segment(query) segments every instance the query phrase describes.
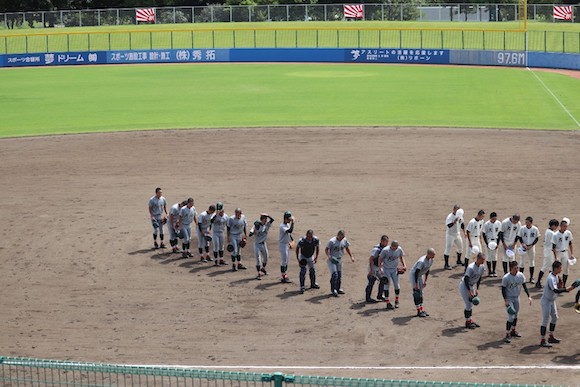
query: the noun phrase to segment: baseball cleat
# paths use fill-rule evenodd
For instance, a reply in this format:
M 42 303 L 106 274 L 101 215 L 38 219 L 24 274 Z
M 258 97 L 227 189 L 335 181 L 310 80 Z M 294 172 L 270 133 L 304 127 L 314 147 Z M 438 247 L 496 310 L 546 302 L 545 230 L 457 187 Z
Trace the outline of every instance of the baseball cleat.
M 238 269 L 241 270 L 245 270 L 247 269 L 243 264 L 239 263 L 238 265 Z
M 300 293 L 303 294 L 304 294 L 305 290 L 305 288 L 303 287 L 300 288 Z
M 365 302 L 371 304 L 380 302 L 376 300 L 371 298 L 369 298 L 365 300 Z
M 377 300 L 384 301 L 385 301 L 385 297 L 381 295 L 379 295 L 378 297 L 377 295 Z
M 480 326 L 473 321 L 466 321 L 467 322 L 465 324 L 466 328 L 470 329 L 474 329 Z
M 538 282 L 535 284 L 535 288 L 538 289 L 542 289 L 542 286 L 540 282 Z
M 553 347 L 552 345 L 545 341 L 547 340 L 543 339 L 542 339 L 540 343 L 540 346 L 543 347 L 549 348 Z
M 200 258 L 200 262 L 205 263 L 209 262 L 206 260 L 208 259 L 203 258 Z
M 393 310 L 395 309 L 393 305 L 390 302 L 386 304 L 386 309 L 389 310 Z
M 189 257 L 193 257 L 193 254 L 191 252 L 187 252 L 187 256 Z
M 160 248 L 166 248 L 166 246 L 162 241 L 160 244 Z
M 511 337 L 521 338 L 522 336 L 518 333 L 520 332 L 518 332 L 514 330 L 513 329 L 510 333 Z
M 447 270 L 452 270 L 451 266 L 447 265 L 444 265 L 444 268 L 442 269 Z
M 214 266 L 219 266 L 219 262 L 217 261 L 215 261 L 214 264 Z
M 173 253 L 180 253 L 180 252 L 179 248 L 175 247 L 173 247 L 172 250 Z
M 154 242 L 154 247 L 152 248 L 157 249 L 159 248 L 159 246 L 157 242 Z
M 188 258 L 188 256 L 186 252 L 182 252 L 182 258 Z
M 553 337 L 555 336 L 550 336 L 547 341 L 552 344 L 557 344 L 561 342 L 561 340 L 557 338 Z
M 238 269 L 236 265 L 234 263 L 232 266 L 232 270 L 234 271 L 238 271 Z
M 530 284 L 534 284 L 535 282 L 535 280 L 532 276 L 529 281 Z
M 219 262 L 220 265 L 227 265 L 227 264 L 222 258 Z
M 256 278 L 256 280 L 261 280 L 262 279 L 260 274 L 258 274 Z
M 423 318 L 428 316 L 428 314 L 423 311 L 419 311 L 417 314 L 418 317 L 422 317 Z
M 260 270 L 264 275 L 268 275 L 268 274 L 265 268 L 262 267 Z
M 345 294 L 345 291 L 342 289 L 338 289 L 338 294 Z
M 507 343 L 511 343 L 511 338 L 510 334 L 506 334 L 505 339 L 504 337 L 504 342 Z
M 334 297 L 338 297 L 338 293 L 337 290 L 333 290 L 332 293 L 332 294 Z
M 395 308 L 399 308 L 400 304 L 399 305 L 399 300 L 395 300 L 395 305 L 394 303 Z
M 312 284 L 311 284 L 310 288 L 313 289 L 320 289 L 320 286 L 316 283 Z

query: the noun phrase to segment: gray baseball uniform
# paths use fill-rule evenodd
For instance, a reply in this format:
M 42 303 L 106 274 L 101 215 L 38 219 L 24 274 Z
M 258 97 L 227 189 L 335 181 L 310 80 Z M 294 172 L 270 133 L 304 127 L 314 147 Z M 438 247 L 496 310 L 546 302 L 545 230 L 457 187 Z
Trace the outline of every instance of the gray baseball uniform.
M 216 213 L 214 213 L 212 224 L 212 236 L 213 248 L 214 252 L 217 251 L 224 251 L 225 239 L 225 229 L 229 218 L 227 214 L 220 215 Z
M 243 234 L 244 236 L 244 231 L 247 225 L 246 217 L 242 214 L 239 220 L 236 216 L 229 217 L 227 222 L 227 226 L 229 230 L 230 239 L 229 243 L 233 244 L 234 250 L 231 255 L 239 255 L 241 248 L 239 244 L 241 241 Z
M 520 309 L 520 295 L 522 286 L 526 281 L 525 275 L 519 271 L 514 275 L 508 273 L 503 276 L 501 285 L 505 292 L 505 301 L 511 304 L 515 308 L 516 313 L 512 315 L 506 312 L 508 317 L 508 321 L 512 322 L 516 319 Z
M 209 246 L 209 242 L 206 240 L 205 235 L 210 233 L 210 229 L 212 225 L 211 219 L 213 214 L 209 214 L 206 210 L 198 216 L 198 226 L 196 229 L 198 240 L 198 248 L 204 248 L 205 246 Z
M 424 277 L 430 269 L 432 265 L 433 261 L 432 259 L 428 259 L 426 255 L 420 257 L 416 263 L 412 267 L 409 274 L 411 286 L 413 290 L 418 283 L 419 290 L 423 290 Z M 419 270 L 418 278 L 416 282 L 415 276 L 416 270 Z
M 558 296 L 554 289 L 558 289 L 558 277 L 551 272 L 550 272 L 547 278 L 544 288 L 541 300 L 542 310 L 542 322 L 541 326 L 547 326 L 549 319 L 552 324 L 556 324 L 558 317 L 556 302 L 555 302 Z
M 158 198 L 155 194 L 154 196 L 149 199 L 148 205 L 152 219 L 152 224 L 154 231 L 159 230 L 161 235 L 163 235 L 163 226 L 162 221 L 165 205 L 166 207 L 166 199 L 162 196 Z
M 183 206 L 180 211 L 180 222 L 183 234 L 183 243 L 190 243 L 192 236 L 192 224 L 196 218 L 197 214 L 195 207 L 188 208 L 187 206 Z
M 484 264 L 477 266 L 477 262 L 472 262 L 474 263 L 469 264 L 466 270 L 464 275 L 461 280 L 459 286 L 459 290 L 465 304 L 465 310 L 470 311 L 473 305 L 471 299 L 469 295 L 468 288 L 471 290 L 472 295 L 475 295 L 481 279 L 484 272 Z
M 267 239 L 268 233 L 272 224 L 272 221 L 267 221 L 265 225 L 261 224 L 257 231 L 255 226 L 251 229 L 250 233 L 255 235 L 254 244 L 254 251 L 256 262 L 256 267 L 261 267 L 266 266 L 269 258 L 269 253 L 267 245 Z
M 387 277 L 388 281 L 386 285 L 386 289 L 388 289 L 390 283 L 393 283 L 394 289 L 400 289 L 399 280 L 399 276 L 397 270 L 399 264 L 404 256 L 404 251 L 399 245 L 396 249 L 392 249 L 391 246 L 387 246 L 380 252 L 379 259 L 379 263 L 382 264 L 382 271 L 383 277 Z

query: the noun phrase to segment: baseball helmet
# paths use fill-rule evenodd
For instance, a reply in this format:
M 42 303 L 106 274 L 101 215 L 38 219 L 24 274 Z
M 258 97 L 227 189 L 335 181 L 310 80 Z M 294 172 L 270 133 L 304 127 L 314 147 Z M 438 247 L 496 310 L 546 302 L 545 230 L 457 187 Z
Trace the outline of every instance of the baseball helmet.
M 247 242 L 246 238 L 244 238 L 240 241 L 239 245 L 242 249 L 243 248 L 245 247 Z
M 474 296 L 476 297 L 473 297 L 471 301 L 473 305 L 479 305 L 480 301 L 480 300 L 478 296 Z
M 497 247 L 497 243 L 492 241 L 488 243 L 488 248 L 491 250 L 495 250 Z
M 512 249 L 508 249 L 506 250 L 506 254 L 509 258 L 513 258 L 515 255 L 514 251 Z
M 515 315 L 516 314 L 516 310 L 513 305 L 513 304 L 510 303 L 508 307 L 507 308 L 507 313 L 511 315 Z
M 219 211 L 223 210 L 224 206 L 222 202 L 217 202 L 216 206 L 216 210 Z
M 231 253 L 232 252 L 234 251 L 234 247 L 233 244 L 228 244 L 227 247 L 227 251 Z

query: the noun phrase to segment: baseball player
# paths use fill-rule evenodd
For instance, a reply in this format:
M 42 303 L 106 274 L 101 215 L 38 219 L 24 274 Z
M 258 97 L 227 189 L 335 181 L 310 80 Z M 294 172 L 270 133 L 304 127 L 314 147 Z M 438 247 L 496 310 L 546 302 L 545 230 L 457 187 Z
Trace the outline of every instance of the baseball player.
M 181 207 L 182 208 L 187 205 L 187 201 L 184 201 L 177 203 L 170 207 L 168 218 L 168 227 L 170 244 L 172 247 L 172 253 L 179 253 L 180 251 L 178 247 L 178 232 L 176 231 L 180 229 L 179 220 Z
M 517 239 L 520 244 L 519 254 L 520 256 L 520 271 L 524 273 L 525 265 L 529 259 L 529 270 L 530 276 L 529 283 L 534 284 L 535 257 L 536 255 L 535 246 L 539 239 L 540 235 L 539 229 L 533 224 L 533 218 L 529 215 L 525 220 L 525 226 L 520 228 L 518 234 Z
M 556 258 L 556 254 L 553 248 L 553 238 L 559 226 L 559 221 L 555 219 L 551 219 L 545 232 L 544 240 L 543 245 L 543 264 L 539 272 L 535 287 L 540 290 L 542 287 L 541 281 L 544 273 L 551 269 L 552 265 Z
M 502 279 L 502 294 L 507 313 L 506 334 L 504 341 L 507 343 L 511 343 L 511 338 L 515 337 L 519 338 L 521 336 L 516 330 L 518 315 L 520 308 L 520 295 L 522 287 L 528 297 L 529 305 L 532 306 L 532 299 L 526 285 L 526 279 L 523 273 L 518 270 L 518 264 L 516 260 L 509 263 L 510 272 L 504 275 Z
M 227 224 L 227 239 L 229 242 L 228 250 L 231 250 L 232 267 L 233 271 L 246 270 L 246 267 L 241 262 L 241 242 L 246 240 L 247 236 L 246 230 L 247 226 L 246 216 L 242 214 L 241 208 L 236 208 L 234 217 L 229 217 Z
M 316 276 L 315 265 L 317 262 L 319 254 L 319 247 L 320 243 L 318 238 L 314 234 L 313 229 L 308 229 L 306 235 L 300 238 L 297 244 L 296 251 L 296 257 L 298 261 L 300 269 L 299 279 L 300 277 L 300 289 L 301 293 L 304 293 L 305 288 L 306 266 L 309 270 L 310 286 L 311 289 L 319 289 L 320 287 L 316 282 Z
M 325 252 L 328 258 L 327 263 L 331 276 L 330 282 L 331 288 L 331 294 L 337 298 L 339 294 L 345 294 L 344 290 L 341 288 L 342 266 L 342 259 L 345 249 L 354 263 L 355 259 L 351 252 L 349 247 L 350 245 L 349 241 L 345 238 L 345 234 L 344 230 L 339 230 L 336 236 L 330 239 L 326 245 Z
M 370 253 L 369 261 L 368 272 L 367 276 L 368 282 L 367 286 L 365 290 L 365 301 L 368 303 L 374 303 L 379 302 L 371 297 L 373 286 L 377 279 L 381 280 L 380 279 L 379 256 L 381 252 L 389 243 L 389 237 L 386 235 L 381 235 L 380 243 L 374 246 Z M 379 282 L 379 287 L 377 299 L 381 299 L 384 300 L 384 289 L 381 282 Z
M 214 265 L 226 265 L 224 258 L 225 235 L 225 231 L 229 217 L 224 210 L 224 206 L 222 202 L 218 202 L 216 205 L 216 213 L 214 213 L 211 219 L 212 224 L 211 228 L 212 232 L 213 253 L 214 259 Z
M 487 252 L 487 258 L 488 276 L 493 277 L 497 277 L 496 268 L 497 264 L 498 238 L 501 227 L 501 222 L 497 218 L 497 212 L 490 212 L 490 219 L 484 223 L 483 230 L 482 234 L 485 245 Z M 489 247 L 492 243 L 495 244 L 495 248 L 491 248 Z
M 148 204 L 148 209 L 153 229 L 154 249 L 161 248 L 165 248 L 164 240 L 163 225 L 167 218 L 166 199 L 162 195 L 162 190 L 159 186 L 155 190 L 155 195 L 149 199 Z M 160 244 L 158 244 L 157 239 L 159 233 Z
M 384 285 L 386 308 L 388 310 L 392 310 L 399 307 L 399 299 L 400 289 L 398 268 L 399 264 L 406 271 L 406 266 L 404 258 L 404 251 L 399 245 L 398 241 L 393 240 L 389 247 L 383 248 L 379 256 L 379 268 L 381 281 Z M 394 308 L 389 299 L 389 291 L 390 283 L 392 283 L 395 291 L 395 301 Z
M 513 256 L 509 257 L 507 250 L 510 250 L 515 253 L 517 241 L 516 238 L 518 234 L 519 230 L 521 226 L 519 214 L 515 214 L 503 220 L 500 231 L 498 235 L 498 238 L 503 248 L 502 264 L 504 275 L 508 273 L 508 263 L 514 259 Z
M 290 246 L 293 240 L 292 234 L 295 220 L 290 211 L 286 211 L 283 216 L 283 220 L 279 228 L 279 249 L 281 257 L 281 264 L 280 268 L 281 274 L 281 282 L 285 283 L 290 282 L 287 273 L 288 266 L 289 260 L 289 254 Z
M 212 218 L 216 210 L 215 205 L 211 204 L 208 209 L 200 214 L 198 218 L 198 223 L 196 228 L 198 241 L 198 249 L 200 256 L 200 261 L 205 263 L 213 260 L 209 254 L 209 249 L 212 238 L 211 234 Z
M 484 270 L 485 255 L 481 252 L 477 254 L 475 262 L 469 264 L 459 284 L 459 291 L 465 305 L 464 311 L 465 323 L 466 328 L 473 329 L 481 326 L 472 319 L 472 309 L 473 305 L 477 305 L 479 300 L 478 291 Z
M 185 206 L 181 208 L 178 223 L 181 231 L 182 237 L 182 257 L 185 258 L 189 257 L 193 257 L 193 255 L 190 251 L 190 246 L 192 235 L 192 223 L 197 227 L 197 214 L 196 210 L 194 206 L 194 199 L 190 197 L 187 200 Z
M 545 347 L 552 347 L 552 344 L 559 343 L 562 341 L 555 337 L 554 333 L 558 316 L 556 304 L 556 299 L 559 293 L 572 291 L 577 284 L 575 283 L 567 289 L 562 282 L 558 280 L 558 276 L 562 271 L 562 262 L 556 260 L 552 265 L 552 272 L 548 274 L 541 300 L 542 310 L 542 321 L 540 329 L 541 339 L 540 346 Z M 547 329 L 547 324 L 550 319 L 549 332 L 549 339 L 546 341 L 545 337 Z
M 429 315 L 425 310 L 423 306 L 423 293 L 424 289 L 427 285 L 427 281 L 429 274 L 429 272 L 436 254 L 435 250 L 433 248 L 429 248 L 424 256 L 420 257 L 410 270 L 410 279 L 411 287 L 413 290 L 413 298 L 415 306 L 417 310 L 417 317 L 428 317 Z
M 569 220 L 565 217 L 560 223 L 560 227 L 553 237 L 553 249 L 556 255 L 556 260 L 559 260 L 562 264 L 562 280 L 565 287 L 567 280 L 569 272 L 569 260 L 574 258 L 573 254 L 573 246 L 572 242 L 573 238 L 572 234 L 568 227 Z
M 466 234 L 466 240 L 467 244 L 466 249 L 466 253 L 464 261 L 464 267 L 467 268 L 471 254 L 475 247 L 477 252 L 483 252 L 482 245 L 482 233 L 484 222 L 485 210 L 479 210 L 477 214 L 474 218 L 470 220 L 465 230 Z
M 269 230 L 274 221 L 275 220 L 266 213 L 262 213 L 259 220 L 255 221 L 253 226 L 250 230 L 249 235 L 251 237 L 255 235 L 254 242 L 254 251 L 256 262 L 257 275 L 256 279 L 261 280 L 261 275 L 267 275 L 266 267 L 269 258 L 269 254 L 267 244 L 267 238 Z
M 454 243 L 456 247 L 457 259 L 456 263 L 459 265 L 463 265 L 461 258 L 463 247 L 463 239 L 459 231 L 465 229 L 463 218 L 457 215 L 457 211 L 461 209 L 460 204 L 455 204 L 451 213 L 447 217 L 445 222 L 446 226 L 446 242 L 444 254 L 444 258 L 445 262 L 444 269 L 451 270 L 451 267 L 449 263 L 449 256 Z

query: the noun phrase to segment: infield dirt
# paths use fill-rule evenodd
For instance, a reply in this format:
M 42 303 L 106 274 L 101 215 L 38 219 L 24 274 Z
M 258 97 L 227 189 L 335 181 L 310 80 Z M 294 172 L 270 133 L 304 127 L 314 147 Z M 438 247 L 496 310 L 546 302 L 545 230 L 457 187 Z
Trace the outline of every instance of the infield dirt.
M 535 369 L 435 370 L 287 369 L 291 366 L 563 366 L 580 364 L 580 316 L 573 311 L 574 292 L 560 296 L 557 335 L 564 341 L 550 349 L 539 347 L 540 292 L 532 288 L 533 306 L 526 305 L 524 295 L 517 327 L 523 337 L 504 344 L 505 316 L 499 278 L 484 278 L 480 290 L 482 303 L 473 310 L 480 329 L 464 330 L 463 305 L 457 289 L 463 270 L 443 271 L 444 221 L 454 203 L 461 203 L 469 220 L 480 209 L 498 212 L 500 220 L 516 212 L 533 217 L 543 236 L 549 219 L 571 217 L 571 230 L 579 239 L 580 136 L 575 132 L 563 132 L 422 128 L 282 128 L 276 129 L 186 130 L 1 139 L 3 198 L 0 205 L 2 216 L 0 324 L 0 355 L 131 364 L 169 364 L 213 366 L 271 366 L 271 370 L 295 374 L 404 379 L 579 385 L 580 370 Z M 217 201 L 224 201 L 227 214 L 241 206 L 250 224 L 263 211 L 277 219 L 269 235 L 270 275 L 256 282 L 252 242 L 243 251 L 242 260 L 250 270 L 236 272 L 194 259 L 183 260 L 167 251 L 153 250 L 147 202 L 159 185 L 170 205 L 193 195 L 198 213 Z M 295 238 L 312 227 L 323 245 L 343 227 L 357 262 L 344 264 L 343 285 L 347 293 L 337 299 L 329 295 L 329 275 L 322 248 L 317 269 L 321 289 L 299 294 L 298 266 L 292 254 L 289 271 L 293 284 L 279 282 L 278 225 L 285 210 L 291 210 L 296 217 Z M 401 243 L 409 267 L 431 246 L 438 251 L 425 292 L 425 306 L 431 317 L 417 319 L 407 275 L 402 276 L 401 309 L 387 312 L 384 304 L 363 304 L 369 252 L 384 232 Z M 536 273 L 542 262 L 542 248 L 537 248 Z M 577 266 L 573 266 L 570 279 L 580 277 Z

